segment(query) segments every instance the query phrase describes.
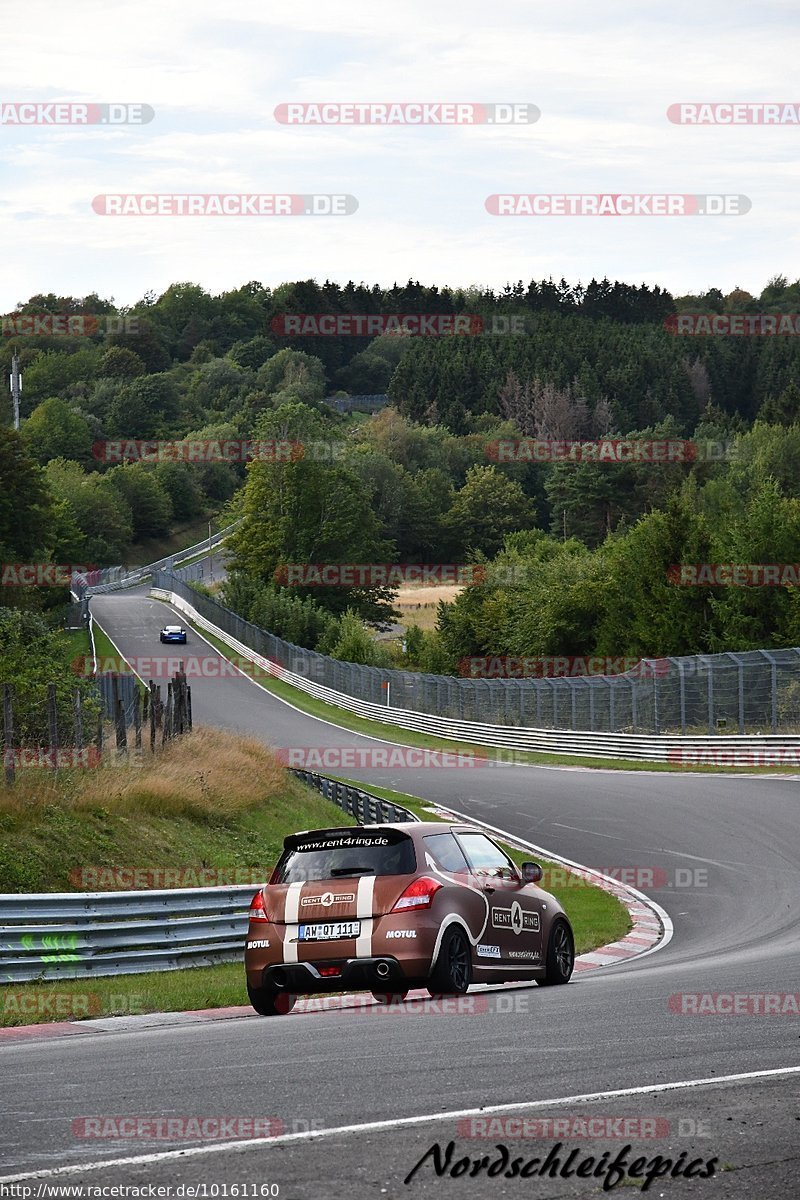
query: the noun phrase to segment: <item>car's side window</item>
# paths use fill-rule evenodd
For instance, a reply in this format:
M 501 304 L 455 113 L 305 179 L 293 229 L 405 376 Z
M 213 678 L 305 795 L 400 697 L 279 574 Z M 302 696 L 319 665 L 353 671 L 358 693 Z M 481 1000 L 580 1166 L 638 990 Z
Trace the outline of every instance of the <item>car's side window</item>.
M 429 852 L 439 867 L 443 870 L 454 873 L 468 873 L 469 869 L 467 862 L 454 836 L 450 832 L 425 836 L 423 840 L 427 852 Z
M 511 880 L 519 880 L 519 875 L 514 865 L 504 852 L 483 834 L 466 833 L 459 835 L 459 840 L 474 874 L 479 875 L 489 875 Z

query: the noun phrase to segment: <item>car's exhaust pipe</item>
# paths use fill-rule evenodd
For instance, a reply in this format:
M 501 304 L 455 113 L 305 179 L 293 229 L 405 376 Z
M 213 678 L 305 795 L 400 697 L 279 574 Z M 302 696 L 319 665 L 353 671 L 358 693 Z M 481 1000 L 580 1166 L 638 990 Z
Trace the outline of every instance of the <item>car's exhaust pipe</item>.
M 384 962 L 379 962 L 376 967 L 376 972 L 379 977 L 383 979 L 387 978 L 390 973 L 390 965 Z
M 273 983 L 279 988 L 285 988 L 287 984 L 287 980 L 285 972 L 280 968 L 273 971 L 272 976 Z

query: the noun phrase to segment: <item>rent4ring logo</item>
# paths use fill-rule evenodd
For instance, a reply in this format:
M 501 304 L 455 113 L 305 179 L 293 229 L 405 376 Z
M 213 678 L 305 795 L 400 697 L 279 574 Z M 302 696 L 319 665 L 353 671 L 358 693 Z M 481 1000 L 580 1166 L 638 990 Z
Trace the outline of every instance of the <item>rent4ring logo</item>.
M 517 936 L 524 930 L 539 932 L 541 927 L 540 922 L 540 917 L 538 913 L 524 911 L 519 903 L 515 901 L 510 908 L 504 908 L 494 907 L 492 911 L 492 925 L 496 928 L 511 928 Z

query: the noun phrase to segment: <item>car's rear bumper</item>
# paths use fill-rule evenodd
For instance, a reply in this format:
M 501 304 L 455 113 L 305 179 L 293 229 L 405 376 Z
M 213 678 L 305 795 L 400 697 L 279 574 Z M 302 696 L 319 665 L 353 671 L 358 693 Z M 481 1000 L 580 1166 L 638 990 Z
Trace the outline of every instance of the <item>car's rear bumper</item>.
M 250 980 L 255 985 L 292 993 L 307 994 L 337 991 L 406 989 L 415 983 L 424 982 L 417 976 L 411 980 L 400 962 L 392 956 L 380 955 L 369 957 L 277 964 L 264 968 L 259 977 Z M 339 973 L 335 975 L 322 975 L 321 968 L 339 968 Z

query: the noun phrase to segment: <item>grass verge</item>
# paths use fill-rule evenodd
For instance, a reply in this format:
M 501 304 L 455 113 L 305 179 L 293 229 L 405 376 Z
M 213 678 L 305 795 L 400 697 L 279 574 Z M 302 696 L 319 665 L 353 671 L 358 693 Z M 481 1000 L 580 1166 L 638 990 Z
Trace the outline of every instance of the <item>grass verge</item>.
M 244 976 L 240 962 L 218 966 L 124 976 L 0 987 L 0 1027 L 55 1021 L 71 1021 L 95 1017 L 209 1009 L 247 1004 Z M 303 822 L 307 827 L 353 823 L 344 813 L 288 775 L 287 798 L 297 797 L 297 805 L 290 813 L 281 814 L 272 798 L 267 830 L 240 820 L 237 829 L 202 827 L 200 838 L 207 861 L 227 869 L 252 863 L 252 855 L 241 855 L 241 830 L 273 836 L 269 854 L 259 844 L 260 862 L 254 876 L 266 875 L 279 851 L 283 835 Z M 562 903 L 573 925 L 578 954 L 622 937 L 632 926 L 626 910 L 614 897 L 566 871 L 558 864 L 540 860 L 545 873 L 542 885 Z M 423 799 L 381 787 L 370 787 L 374 793 L 409 808 L 424 820 L 436 820 Z M 133 835 L 138 849 L 141 833 L 148 837 L 147 809 L 161 801 L 160 787 L 154 796 L 152 786 L 142 779 L 133 792 L 148 798 Z M 185 829 L 178 827 L 173 834 L 182 839 L 183 853 L 197 859 L 192 843 L 185 840 Z M 528 853 L 506 846 L 507 851 L 518 864 L 531 857 Z M 252 791 L 239 799 L 242 813 L 252 812 Z M 130 791 L 114 792 L 118 806 Z M 170 869 L 178 865 L 177 859 L 166 856 Z M 182 743 L 173 743 L 164 754 L 168 754 Z M 183 801 L 174 797 L 173 802 L 179 809 Z M 221 834 L 219 845 L 213 841 L 217 833 Z M 231 734 L 219 736 L 231 742 Z M 257 743 L 265 757 L 269 753 Z
M 152 758 L 148 750 L 124 758 L 108 755 L 95 770 L 44 771 L 34 768 L 20 770 L 14 787 L 0 786 L 0 893 L 124 889 L 134 886 L 122 870 L 151 872 L 143 886 L 158 887 L 159 871 L 182 869 L 187 872 L 231 871 L 252 873 L 254 879 L 264 879 L 280 853 L 285 835 L 299 828 L 353 823 L 341 810 L 287 773 L 260 740 L 200 727 L 192 733 L 171 741 Z M 107 873 L 118 868 L 119 882 Z

